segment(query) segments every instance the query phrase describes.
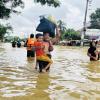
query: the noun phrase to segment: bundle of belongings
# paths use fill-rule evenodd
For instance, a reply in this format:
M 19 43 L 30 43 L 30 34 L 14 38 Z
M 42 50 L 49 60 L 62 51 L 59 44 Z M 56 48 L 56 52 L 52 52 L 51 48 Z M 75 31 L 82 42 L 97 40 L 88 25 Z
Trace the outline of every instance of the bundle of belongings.
M 55 37 L 55 32 L 56 24 L 47 19 L 43 17 L 44 18 L 40 19 L 40 24 L 37 26 L 36 31 L 37 31 L 45 33 L 49 33 L 50 35 L 50 37 Z

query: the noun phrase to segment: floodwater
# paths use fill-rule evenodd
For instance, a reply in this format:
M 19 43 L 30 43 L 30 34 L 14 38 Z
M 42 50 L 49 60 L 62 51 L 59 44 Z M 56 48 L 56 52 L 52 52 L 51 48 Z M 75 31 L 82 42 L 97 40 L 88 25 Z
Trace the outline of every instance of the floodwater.
M 34 69 L 34 65 L 33 61 L 28 61 L 26 57 L 26 50 L 23 46 L 23 48 L 13 48 L 12 49 L 11 44 L 7 43 L 4 44 L 0 43 L 0 100 L 100 100 L 100 62 L 98 61 L 90 62 L 89 59 L 86 54 L 87 49 L 86 47 L 82 48 L 78 47 L 69 47 L 59 46 L 55 46 L 55 50 L 52 53 L 54 63 L 53 64 L 49 73 L 39 73 Z

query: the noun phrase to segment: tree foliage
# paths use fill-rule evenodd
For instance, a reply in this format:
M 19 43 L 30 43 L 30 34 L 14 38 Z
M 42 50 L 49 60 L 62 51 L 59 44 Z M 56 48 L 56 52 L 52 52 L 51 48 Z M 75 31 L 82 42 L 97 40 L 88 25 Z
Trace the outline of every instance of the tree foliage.
M 0 19 L 7 18 L 9 18 L 11 13 L 14 12 L 12 13 L 16 13 L 19 12 L 15 10 L 16 7 L 20 7 L 23 8 L 24 6 L 24 2 L 23 1 L 25 0 L 0 0 Z M 34 0 L 35 3 L 40 3 L 42 5 L 46 5 L 47 3 L 48 6 L 52 6 L 56 7 L 60 6 L 60 2 L 57 0 Z M 8 5 L 9 5 L 9 6 L 8 7 Z
M 23 8 L 24 6 L 24 2 L 23 4 L 22 0 L 0 0 L 0 19 L 8 19 L 9 18 L 11 13 L 18 13 L 17 9 L 16 11 L 15 9 L 16 7 L 20 7 Z M 8 33 L 8 31 L 12 29 L 11 26 L 7 25 L 2 25 L 0 22 L 0 39 L 4 39 L 3 38 L 6 33 Z
M 9 32 L 9 30 L 12 30 L 12 27 L 9 25 L 3 26 L 5 25 L 0 25 L 0 39 L 2 39 L 3 38 L 5 34 Z
M 56 7 L 60 6 L 60 1 L 58 0 L 34 0 L 34 2 L 39 3 L 42 5 L 46 5 L 47 3 L 48 6 L 52 6 Z
M 73 29 L 66 29 L 68 30 L 64 31 L 61 37 L 62 37 L 62 40 L 66 39 L 69 40 L 80 40 L 81 38 L 80 39 L 80 34 Z
M 71 28 L 67 29 L 67 27 L 66 23 L 61 20 L 57 20 L 59 21 L 57 23 L 61 33 L 61 40 L 66 40 L 64 39 L 71 40 L 80 40 L 81 38 L 80 39 L 80 34 L 76 31 L 73 29 L 69 29 Z
M 60 28 L 61 33 L 65 31 L 66 31 L 66 23 L 61 20 L 58 20 L 57 24 L 58 24 L 59 29 Z
M 20 6 L 22 9 L 24 6 L 24 4 L 22 0 L 0 0 L 0 19 L 4 19 L 7 18 L 5 19 L 9 18 L 11 13 L 14 12 L 12 13 L 16 13 L 19 12 L 15 10 L 15 8 Z
M 98 29 L 100 29 L 100 8 L 98 8 L 95 12 L 90 15 L 90 24 L 91 24 L 89 28 Z
M 0 19 L 8 19 L 9 18 L 11 13 L 19 13 L 15 8 L 19 7 L 23 8 L 24 6 L 24 2 L 23 1 L 25 0 L 0 0 Z M 55 7 L 60 6 L 60 2 L 57 0 L 34 0 L 35 3 L 40 3 L 42 5 L 46 5 L 47 4 L 49 6 L 54 6 Z M 5 26 L 0 24 L 0 38 L 3 38 L 5 34 L 6 32 L 7 34 L 7 30 L 10 28 L 7 26 Z

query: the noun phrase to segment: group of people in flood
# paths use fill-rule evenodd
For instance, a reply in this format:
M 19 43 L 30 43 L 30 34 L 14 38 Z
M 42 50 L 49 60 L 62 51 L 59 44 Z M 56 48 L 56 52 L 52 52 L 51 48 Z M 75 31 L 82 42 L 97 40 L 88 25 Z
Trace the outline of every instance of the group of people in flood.
M 50 68 L 50 67 L 53 62 L 51 58 L 52 58 L 51 53 L 53 50 L 54 49 L 53 46 L 54 43 L 59 40 L 60 35 L 58 34 L 56 34 L 56 37 L 52 39 L 51 40 L 50 34 L 46 32 L 47 33 L 40 34 L 42 33 L 39 33 L 34 36 L 34 34 L 32 34 L 31 33 L 30 38 L 28 38 L 24 45 L 25 45 L 25 46 L 27 49 L 27 58 L 31 58 L 35 59 L 36 56 L 36 64 L 37 62 L 36 66 L 34 67 L 37 68 L 37 67 L 37 63 L 39 65 L 39 72 L 48 72 Z M 90 41 L 90 46 L 87 52 L 88 57 L 89 55 L 90 61 L 95 61 L 99 60 L 100 51 L 99 53 L 98 48 L 98 42 L 92 41 L 91 43 Z M 19 47 L 21 46 L 21 42 L 20 44 L 18 40 L 17 43 L 13 42 L 12 43 L 12 47 L 16 47 L 15 46 L 16 43 L 18 48 Z
M 47 44 L 43 41 L 43 35 L 39 33 L 37 35 L 36 33 L 35 39 L 33 39 L 33 35 L 32 33 L 29 40 L 28 38 L 27 45 L 27 57 L 31 56 L 32 58 L 33 54 L 35 57 L 35 51 L 36 53 L 36 57 L 37 61 L 41 61 L 48 62 L 48 63 L 45 68 L 42 69 L 42 72 L 47 72 L 45 71 L 49 68 L 53 61 L 49 58 L 47 54 L 48 50 L 47 51 L 46 48 L 48 49 L 47 46 L 49 47 L 50 42 L 49 44 L 50 41 L 49 40 Z M 45 34 L 47 34 L 46 32 Z
M 26 42 L 27 52 L 27 57 L 29 58 L 33 57 L 31 58 L 35 58 L 36 56 L 36 62 L 39 66 L 39 72 L 48 72 L 50 68 L 50 67 L 53 62 L 51 58 L 52 58 L 51 53 L 52 50 L 53 52 L 53 44 L 58 41 L 59 37 L 59 33 L 56 33 L 56 37 L 52 39 L 51 38 L 49 33 L 46 32 L 42 34 L 41 33 L 37 33 L 34 37 L 34 34 L 32 34 L 31 33 L 30 38 L 28 38 Z M 37 68 L 37 67 L 38 66 L 34 67 Z
M 24 46 L 25 48 L 26 44 L 25 46 L 25 41 L 16 40 L 18 41 L 13 40 L 12 43 L 12 47 L 16 47 L 21 48 L 19 47 Z
M 50 66 L 52 63 L 51 56 L 50 52 L 53 51 L 53 46 L 50 39 L 49 34 L 50 33 L 44 33 L 43 35 L 39 33 L 37 35 L 36 33 L 35 39 L 32 33 L 30 36 L 30 37 L 27 41 L 27 57 L 35 57 L 35 52 L 36 54 L 37 63 L 39 64 L 39 70 L 40 72 L 44 72 L 48 71 Z

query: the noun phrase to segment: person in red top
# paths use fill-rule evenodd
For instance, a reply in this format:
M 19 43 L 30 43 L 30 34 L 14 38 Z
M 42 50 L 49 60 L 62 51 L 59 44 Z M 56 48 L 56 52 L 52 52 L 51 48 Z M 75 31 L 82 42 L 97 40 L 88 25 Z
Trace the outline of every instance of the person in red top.
M 35 49 L 36 53 L 36 59 L 40 61 L 44 61 L 48 62 L 48 65 L 43 69 L 42 70 L 43 72 L 47 72 L 46 71 L 50 66 L 53 62 L 45 53 L 44 50 L 45 46 L 43 40 L 43 35 L 41 34 L 36 34 L 36 39 L 38 40 L 34 42 Z

